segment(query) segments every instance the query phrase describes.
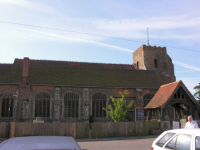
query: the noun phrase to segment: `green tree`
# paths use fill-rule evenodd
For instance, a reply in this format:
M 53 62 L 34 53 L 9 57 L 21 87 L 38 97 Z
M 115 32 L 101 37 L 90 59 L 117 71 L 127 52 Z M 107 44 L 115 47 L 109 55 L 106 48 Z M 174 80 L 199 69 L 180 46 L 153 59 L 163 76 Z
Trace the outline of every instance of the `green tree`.
M 113 105 L 112 107 L 112 105 L 108 105 L 108 110 L 104 108 L 103 108 L 110 116 L 114 121 L 115 122 L 119 122 L 124 121 L 127 111 L 131 109 L 129 108 L 131 108 L 133 104 L 133 100 L 128 104 L 126 104 L 126 102 L 125 97 L 130 93 L 126 90 L 123 92 L 125 93 L 119 92 L 122 97 L 123 98 L 117 98 L 117 99 L 112 97 L 112 96 L 110 97 L 112 101 Z
M 197 91 L 194 93 L 194 97 L 196 97 L 199 101 L 200 99 L 200 82 L 199 85 L 198 85 L 193 88 Z

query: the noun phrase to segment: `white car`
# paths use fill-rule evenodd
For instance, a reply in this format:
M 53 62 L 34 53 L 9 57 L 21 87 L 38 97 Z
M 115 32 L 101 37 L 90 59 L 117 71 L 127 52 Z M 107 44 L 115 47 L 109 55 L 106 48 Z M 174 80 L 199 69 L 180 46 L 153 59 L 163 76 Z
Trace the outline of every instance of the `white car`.
M 8 139 L 1 143 L 0 144 L 0 150 L 58 150 L 56 149 L 63 150 L 81 150 L 80 146 L 78 144 L 74 138 L 69 136 L 29 136 L 25 137 L 16 137 Z
M 159 136 L 155 139 L 152 145 L 151 150 L 187 150 L 200 150 L 200 129 L 198 128 L 199 129 L 195 128 L 197 129 L 179 129 L 169 130 L 164 132 Z

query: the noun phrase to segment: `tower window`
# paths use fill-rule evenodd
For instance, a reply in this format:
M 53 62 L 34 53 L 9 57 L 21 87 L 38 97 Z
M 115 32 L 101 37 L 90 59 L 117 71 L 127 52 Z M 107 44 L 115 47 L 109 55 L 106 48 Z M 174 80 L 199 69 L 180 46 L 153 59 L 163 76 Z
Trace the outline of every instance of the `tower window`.
M 139 62 L 137 60 L 137 67 L 139 70 Z
M 158 67 L 157 59 L 154 59 L 154 64 L 155 68 L 159 68 Z

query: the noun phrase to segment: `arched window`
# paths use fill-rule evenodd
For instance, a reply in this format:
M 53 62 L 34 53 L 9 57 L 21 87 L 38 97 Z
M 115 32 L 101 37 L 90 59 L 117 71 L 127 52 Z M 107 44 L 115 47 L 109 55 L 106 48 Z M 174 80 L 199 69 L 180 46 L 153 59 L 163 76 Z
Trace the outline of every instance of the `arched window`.
M 93 95 L 92 98 L 92 116 L 94 117 L 101 118 L 106 117 L 106 111 L 102 109 L 105 108 L 106 108 L 106 95 L 101 93 L 97 93 Z
M 64 117 L 70 117 L 74 118 L 78 117 L 79 113 L 79 96 L 77 94 L 73 93 L 67 93 L 66 95 L 65 93 L 64 100 Z
M 50 117 L 50 96 L 48 94 L 44 93 L 39 93 L 41 94 L 37 94 L 35 98 L 35 117 Z
M 5 97 L 4 99 L 3 97 L 1 108 L 1 117 L 13 117 L 13 100 L 14 102 L 13 98 L 8 99 L 10 98 L 9 97 Z M 10 107 L 9 104 L 9 100 L 10 102 Z M 10 113 L 9 110 L 9 106 L 10 108 Z
M 155 68 L 159 68 L 158 67 L 157 59 L 154 59 L 154 64 Z

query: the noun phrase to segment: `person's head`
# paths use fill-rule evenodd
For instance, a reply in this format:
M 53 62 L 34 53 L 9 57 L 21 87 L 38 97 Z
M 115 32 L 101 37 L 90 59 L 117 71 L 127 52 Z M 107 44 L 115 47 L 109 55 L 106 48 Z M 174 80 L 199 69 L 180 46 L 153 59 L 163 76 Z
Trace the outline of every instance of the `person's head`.
M 191 123 L 193 119 L 191 115 L 189 116 L 188 117 L 188 121 Z

